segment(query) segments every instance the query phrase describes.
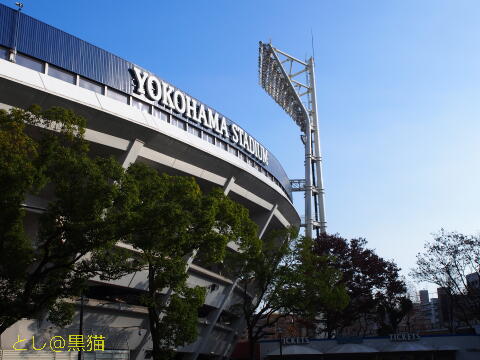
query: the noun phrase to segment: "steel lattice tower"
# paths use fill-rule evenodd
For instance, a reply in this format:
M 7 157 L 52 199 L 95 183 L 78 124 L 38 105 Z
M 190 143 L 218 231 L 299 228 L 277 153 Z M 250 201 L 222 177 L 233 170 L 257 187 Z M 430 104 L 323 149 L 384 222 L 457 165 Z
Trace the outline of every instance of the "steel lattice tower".
M 310 57 L 307 61 L 302 61 L 268 44 L 260 42 L 259 47 L 259 80 L 262 87 L 290 116 L 300 128 L 302 133 L 301 138 L 305 148 L 305 179 L 291 179 L 292 190 L 304 192 L 305 196 L 305 220 L 303 224 L 306 237 L 312 237 L 314 229 L 317 235 L 326 232 L 324 193 L 322 173 L 322 160 L 321 156 L 315 81 L 314 58 Z M 300 80 L 304 77 L 304 83 Z

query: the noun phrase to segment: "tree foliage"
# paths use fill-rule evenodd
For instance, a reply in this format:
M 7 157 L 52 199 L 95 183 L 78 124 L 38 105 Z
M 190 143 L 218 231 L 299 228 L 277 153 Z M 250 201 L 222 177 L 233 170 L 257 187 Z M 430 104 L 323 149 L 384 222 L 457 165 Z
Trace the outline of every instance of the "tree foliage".
M 308 320 L 315 319 L 320 309 L 331 308 L 339 310 L 346 305 L 347 297 L 344 289 L 338 282 L 341 278 L 339 272 L 327 265 L 326 256 L 313 254 L 313 243 L 311 239 L 305 238 L 297 238 L 297 231 L 292 229 L 269 232 L 263 240 L 262 251 L 254 256 L 244 256 L 244 264 L 239 275 L 239 285 L 243 291 L 241 303 L 238 308 L 246 323 L 248 337 L 250 345 L 250 355 L 253 359 L 255 345 L 263 336 L 267 335 L 267 330 L 277 323 L 282 317 L 293 316 Z
M 124 218 L 124 228 L 122 240 L 138 251 L 135 258 L 139 263 L 139 269 L 148 268 L 148 294 L 143 296 L 142 301 L 148 307 L 150 327 L 153 345 L 153 355 L 155 359 L 165 358 L 172 354 L 172 349 L 178 346 L 193 342 L 197 335 L 197 310 L 204 303 L 205 289 L 200 287 L 189 288 L 186 284 L 188 275 L 186 271 L 188 258 L 199 255 L 205 261 L 217 263 L 224 259 L 228 242 L 234 242 L 246 253 L 257 253 L 260 245 L 256 232 L 256 225 L 250 220 L 246 209 L 226 197 L 220 189 L 216 189 L 207 194 L 202 193 L 194 178 L 165 175 L 159 175 L 157 171 L 142 164 L 133 164 L 127 171 L 127 179 L 122 183 L 123 201 L 121 208 Z
M 245 256 L 255 256 L 261 247 L 256 228 L 245 208 L 227 198 L 219 188 L 203 195 L 193 178 L 160 175 L 157 171 L 142 164 L 134 164 L 126 170 L 113 158 L 91 158 L 88 143 L 84 138 L 85 120 L 67 109 L 55 108 L 45 111 L 37 107 L 26 111 L 15 109 L 0 112 L 0 187 L 0 243 L 0 333 L 22 318 L 38 318 L 49 312 L 49 320 L 62 327 L 71 321 L 74 308 L 71 300 L 81 293 L 88 279 L 98 275 L 102 280 L 118 278 L 134 270 L 148 270 L 148 289 L 140 299 L 148 309 L 155 359 L 167 358 L 174 347 L 191 342 L 197 337 L 198 309 L 204 302 L 205 288 L 187 286 L 187 260 L 197 254 L 204 261 L 215 263 L 224 260 L 228 243 L 233 241 Z M 28 216 L 24 206 L 25 199 L 34 194 L 49 201 L 39 216 Z M 38 219 L 38 227 L 30 226 L 27 236 L 24 222 Z
M 378 335 L 388 335 L 397 332 L 399 324 L 404 318 L 413 308 L 413 303 L 409 298 L 407 292 L 407 288 L 404 280 L 399 277 L 399 268 L 392 262 L 386 262 L 385 267 L 385 281 L 383 289 L 382 289 L 376 293 L 375 298 L 377 305 L 377 315 L 376 319 L 378 326 Z
M 321 254 L 315 251 L 315 242 L 311 239 L 307 238 L 303 238 L 295 244 L 293 251 L 294 262 L 293 273 L 297 281 L 293 281 L 292 296 L 293 294 L 292 305 L 293 313 L 299 315 L 306 320 L 315 321 L 322 312 L 327 311 L 339 311 L 347 306 L 349 299 L 344 285 L 342 282 L 342 273 L 337 269 L 330 265 L 330 255 L 325 254 Z M 298 299 L 302 299 L 300 303 Z
M 328 265 L 338 270 L 342 275 L 341 284 L 345 285 L 350 300 L 344 309 L 324 309 L 322 319 L 324 331 L 329 338 L 344 333 L 350 327 L 354 326 L 356 335 L 364 335 L 370 324 L 376 323 L 382 333 L 395 330 L 401 320 L 409 310 L 411 303 L 406 294 L 406 286 L 399 274 L 400 269 L 392 261 L 387 261 L 380 257 L 372 250 L 366 247 L 367 243 L 365 239 L 353 239 L 349 241 L 338 235 L 331 235 L 325 234 L 316 239 L 315 253 L 328 255 Z
M 64 301 L 79 294 L 87 279 L 102 272 L 104 265 L 109 263 L 106 251 L 114 252 L 117 219 L 111 216 L 109 211 L 114 205 L 122 175 L 122 168 L 112 159 L 93 158 L 88 157 L 88 145 L 84 138 L 85 120 L 67 109 L 55 108 L 44 111 L 34 106 L 30 111 L 15 109 L 0 112 L 0 224 L 0 334 L 20 318 L 36 318 L 50 311 L 50 320 L 63 325 L 71 319 L 73 305 Z M 31 194 L 48 195 L 53 199 L 38 217 L 38 226 L 32 228 L 33 236 L 27 236 L 24 224 L 26 213 L 25 200 Z M 102 275 L 111 278 L 121 275 L 122 267 L 110 266 L 110 270 Z
M 467 325 L 473 320 L 480 320 L 480 294 L 479 287 L 467 282 L 466 275 L 471 274 L 478 277 L 480 266 L 480 236 L 462 234 L 457 232 L 448 232 L 442 229 L 438 233 L 433 235 L 433 239 L 425 243 L 423 252 L 417 255 L 416 267 L 412 270 L 411 275 L 419 281 L 432 283 L 444 289 L 451 305 L 449 317 L 451 321 L 449 327 L 454 330 L 453 318 Z

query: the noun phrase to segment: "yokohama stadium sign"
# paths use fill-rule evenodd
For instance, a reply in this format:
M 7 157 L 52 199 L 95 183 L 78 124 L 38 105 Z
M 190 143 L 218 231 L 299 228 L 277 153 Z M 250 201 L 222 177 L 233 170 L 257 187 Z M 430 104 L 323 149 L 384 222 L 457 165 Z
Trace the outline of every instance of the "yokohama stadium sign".
M 228 124 L 226 118 L 218 113 L 214 110 L 201 103 L 153 75 L 146 72 L 134 66 L 131 72 L 134 79 L 135 85 L 134 92 L 139 95 L 144 96 L 149 100 L 160 105 L 168 108 L 192 120 L 205 128 L 209 129 L 217 135 L 229 140 L 235 144 L 243 148 L 264 164 L 268 165 L 268 151 L 257 141 L 239 126 L 233 123 Z

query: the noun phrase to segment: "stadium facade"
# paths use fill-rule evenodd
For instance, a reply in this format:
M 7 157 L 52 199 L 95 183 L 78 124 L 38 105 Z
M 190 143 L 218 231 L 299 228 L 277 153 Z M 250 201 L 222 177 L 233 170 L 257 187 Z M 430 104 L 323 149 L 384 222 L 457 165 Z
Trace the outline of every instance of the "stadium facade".
M 206 192 L 214 186 L 222 187 L 229 197 L 248 208 L 252 219 L 258 224 L 261 236 L 268 230 L 300 225 L 300 219 L 293 205 L 289 180 L 279 161 L 265 147 L 243 128 L 209 106 L 145 69 L 20 12 L 0 4 L 0 107 L 6 109 L 13 107 L 26 108 L 32 104 L 38 104 L 44 108 L 59 106 L 71 109 L 87 119 L 86 139 L 90 142 L 92 154 L 116 157 L 125 167 L 134 162 L 142 162 L 162 172 L 193 176 Z M 152 346 L 149 335 L 146 309 L 139 304 L 128 302 L 132 295 L 137 295 L 145 290 L 146 272 L 138 272 L 116 281 L 104 282 L 93 278 L 84 307 L 84 333 L 99 333 L 106 336 L 106 347 L 113 355 L 133 359 L 149 358 Z M 198 341 L 176 350 L 180 359 L 225 358 L 243 329 L 242 319 L 234 315 L 229 309 L 240 300 L 236 282 L 218 269 L 206 267 L 192 257 L 188 266 L 189 284 L 205 286 L 209 290 L 205 303 L 200 312 Z M 4 359 L 11 353 L 13 343 L 19 334 L 25 337 L 50 338 L 55 335 L 78 333 L 78 314 L 73 324 L 65 329 L 54 328 L 47 321 L 21 320 L 2 335 L 1 343 Z M 34 230 L 35 219 L 48 202 L 48 198 L 29 196 L 25 201 L 27 229 Z

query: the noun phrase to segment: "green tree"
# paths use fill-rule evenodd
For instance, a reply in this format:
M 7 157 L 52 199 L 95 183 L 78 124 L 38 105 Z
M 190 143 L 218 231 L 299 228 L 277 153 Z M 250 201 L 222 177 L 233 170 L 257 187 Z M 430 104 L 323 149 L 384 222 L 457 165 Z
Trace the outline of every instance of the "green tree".
M 331 260 L 329 254 L 321 254 L 315 251 L 316 244 L 312 239 L 306 238 L 302 238 L 296 245 L 293 252 L 294 258 L 293 274 L 296 281 L 292 281 L 293 286 L 290 293 L 292 297 L 291 302 L 293 312 L 299 315 L 303 318 L 313 323 L 317 323 L 324 312 L 339 311 L 343 310 L 349 303 L 349 298 L 345 286 L 342 281 L 344 276 L 339 270 L 330 265 Z
M 346 304 L 348 299 L 344 289 L 338 284 L 341 277 L 340 273 L 327 265 L 326 256 L 313 253 L 314 244 L 311 239 L 305 238 L 297 239 L 297 229 L 288 229 L 284 231 L 274 231 L 267 234 L 263 241 L 262 251 L 258 254 L 245 254 L 242 260 L 244 264 L 239 275 L 239 284 L 242 290 L 242 302 L 236 307 L 245 320 L 250 349 L 250 359 L 254 358 L 255 344 L 268 333 L 266 329 L 270 328 L 282 318 L 292 316 L 306 320 L 315 320 L 321 310 L 327 308 L 342 309 Z
M 351 332 L 355 331 L 357 335 L 364 335 L 370 324 L 380 321 L 384 329 L 386 324 L 395 329 L 405 314 L 405 308 L 399 305 L 405 305 L 403 299 L 406 295 L 406 289 L 404 281 L 399 277 L 399 269 L 393 262 L 383 259 L 372 250 L 366 247 L 367 243 L 363 238 L 347 240 L 338 235 L 324 234 L 315 240 L 315 252 L 320 255 L 328 254 L 328 265 L 338 270 L 342 275 L 341 283 L 345 286 L 349 298 L 348 305 L 343 309 L 332 309 L 326 308 L 322 316 L 323 330 L 329 338 L 342 333 L 347 329 Z M 386 317 L 378 316 L 377 310 L 383 310 Z
M 290 259 L 290 245 L 292 240 L 296 235 L 294 229 L 288 231 L 276 231 L 268 233 L 262 240 L 262 250 L 257 254 L 243 254 L 236 259 L 241 262 L 235 267 L 240 270 L 236 277 L 238 284 L 242 290 L 242 302 L 231 309 L 244 318 L 248 334 L 250 359 L 254 359 L 255 345 L 265 334 L 265 328 L 270 327 L 280 319 L 278 312 L 282 309 L 282 298 L 280 294 L 284 288 L 288 277 L 287 273 L 288 267 L 285 261 Z
M 407 290 L 405 282 L 399 275 L 400 270 L 397 265 L 391 262 L 387 262 L 385 268 L 385 285 L 375 296 L 377 304 L 377 322 L 379 326 L 378 333 L 380 335 L 389 335 L 398 331 L 398 326 L 403 319 L 413 308 L 413 304 L 407 295 Z
M 122 186 L 124 204 L 120 204 L 124 219 L 124 235 L 121 240 L 131 245 L 137 252 L 134 257 L 141 263 L 140 268 L 148 268 L 148 293 L 142 297 L 142 301 L 148 308 L 149 322 L 153 345 L 153 359 L 164 359 L 173 354 L 172 348 L 192 342 L 196 339 L 198 322 L 198 309 L 204 302 L 205 292 L 204 288 L 198 287 L 189 288 L 186 283 L 187 277 L 186 267 L 188 259 L 196 254 L 204 261 L 216 263 L 224 260 L 227 243 L 236 242 L 244 253 L 256 253 L 260 246 L 256 231 L 256 225 L 250 220 L 246 209 L 226 197 L 220 189 L 216 189 L 207 194 L 203 194 L 193 178 L 162 174 L 142 164 L 133 164 L 127 171 L 127 177 Z M 130 211 L 123 212 L 125 203 Z
M 428 282 L 442 288 L 448 300 L 448 304 L 444 310 L 448 313 L 446 324 L 452 333 L 459 322 L 471 327 L 473 321 L 480 320 L 480 292 L 478 287 L 468 281 L 467 275 L 473 276 L 473 280 L 478 280 L 480 265 L 480 236 L 450 232 L 441 229 L 439 233 L 433 234 L 433 239 L 425 243 L 423 252 L 417 254 L 416 266 L 411 272 L 411 276 L 422 282 Z
M 166 358 L 173 348 L 191 342 L 196 339 L 198 308 L 204 303 L 205 290 L 199 287 L 189 288 L 186 283 L 187 277 L 186 267 L 189 257 L 197 255 L 205 262 L 218 263 L 224 259 L 228 242 L 235 242 L 242 254 L 256 254 L 260 248 L 256 225 L 251 221 L 245 208 L 227 198 L 218 188 L 205 195 L 192 178 L 163 175 L 143 164 L 134 164 L 126 172 L 115 159 L 90 158 L 88 143 L 84 138 L 85 120 L 67 109 L 55 108 L 45 111 L 37 107 L 27 111 L 15 109 L 0 112 L 0 185 L 3 190 L 0 194 L 0 327 L 0 333 L 22 318 L 38 318 L 49 312 L 49 319 L 61 327 L 71 322 L 74 307 L 70 300 L 81 293 L 88 279 L 97 275 L 104 280 L 117 278 L 133 270 L 148 269 L 148 290 L 141 299 L 148 309 L 155 359 Z M 33 236 L 27 236 L 24 225 L 26 211 L 23 205 L 25 198 L 33 193 L 51 201 L 38 217 L 38 226 L 32 230 Z M 131 245 L 134 251 L 118 245 L 118 240 Z
M 110 209 L 114 207 L 123 172 L 122 168 L 112 159 L 90 158 L 88 154 L 88 144 L 84 139 L 85 120 L 67 109 L 55 108 L 44 111 L 34 106 L 30 111 L 15 109 L 0 112 L 0 235 L 0 334 L 21 318 L 37 318 L 50 311 L 50 320 L 62 326 L 71 320 L 74 306 L 64 300 L 78 295 L 88 278 L 100 274 L 104 278 L 113 278 L 120 275 L 123 271 L 111 262 L 121 251 L 114 248 L 118 220 Z M 23 205 L 28 194 L 35 194 L 52 199 L 38 217 L 38 227 L 30 229 L 35 235 L 27 236 L 24 225 L 26 211 Z

